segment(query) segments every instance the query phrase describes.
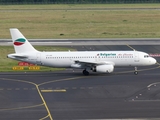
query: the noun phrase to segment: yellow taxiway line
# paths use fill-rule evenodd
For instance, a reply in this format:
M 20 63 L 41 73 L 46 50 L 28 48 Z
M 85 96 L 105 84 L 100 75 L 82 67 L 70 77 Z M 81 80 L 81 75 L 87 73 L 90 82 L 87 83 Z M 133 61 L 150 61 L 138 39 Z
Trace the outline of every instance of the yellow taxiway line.
M 48 113 L 48 115 L 43 118 L 39 119 L 42 120 L 43 120 L 49 117 L 51 119 L 49 120 L 53 120 L 52 116 L 45 100 L 42 94 L 42 92 L 66 92 L 66 89 L 58 89 L 50 90 L 52 89 L 44 90 L 40 90 L 39 86 L 50 83 L 58 82 L 67 81 L 74 80 L 82 78 L 86 78 L 86 76 L 78 76 L 80 77 L 67 78 L 61 79 L 50 81 L 44 82 L 40 84 L 36 84 L 36 83 L 23 80 L 12 79 L 6 78 L 0 78 L 0 80 L 6 80 L 10 81 L 19 82 L 31 84 L 35 86 L 41 99 L 43 102 L 42 104 L 39 105 L 43 105 L 44 105 Z M 14 109 L 12 110 L 17 109 L 22 109 L 34 107 L 40 106 L 38 105 L 34 105 L 36 106 L 32 106 L 17 108 L 3 109 L 0 110 L 10 110 Z
M 49 89 L 51 90 L 41 90 L 41 92 L 66 92 L 66 90 L 64 89 L 58 89 L 60 90 L 56 89 L 55 90 Z
M 51 118 L 49 119 L 52 120 L 54 119 L 52 117 L 50 111 L 44 98 L 41 93 L 40 88 L 39 90 L 39 85 L 36 84 L 36 83 L 23 80 L 11 79 L 5 78 L 1 78 L 1 80 L 6 80 L 10 81 L 19 82 L 31 84 L 35 86 L 38 92 L 39 96 L 40 96 L 42 101 L 43 101 L 43 105 L 44 105 L 48 113 L 47 117 Z M 14 109 L 15 109 L 15 108 L 14 107 Z M 46 117 L 45 116 L 45 118 L 46 118 Z
M 36 107 L 43 106 L 44 104 L 43 103 L 41 104 L 29 106 L 20 107 L 14 108 L 8 108 L 0 109 L 0 111 L 4 111 L 17 110 L 24 109 L 28 109 Z

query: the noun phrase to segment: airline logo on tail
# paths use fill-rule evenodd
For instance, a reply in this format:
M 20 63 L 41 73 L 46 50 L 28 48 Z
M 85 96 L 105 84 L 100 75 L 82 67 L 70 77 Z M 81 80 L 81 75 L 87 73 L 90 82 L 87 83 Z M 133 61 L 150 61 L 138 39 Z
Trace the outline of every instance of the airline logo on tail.
M 14 45 L 19 46 L 24 44 L 26 40 L 24 38 L 20 38 L 14 41 Z

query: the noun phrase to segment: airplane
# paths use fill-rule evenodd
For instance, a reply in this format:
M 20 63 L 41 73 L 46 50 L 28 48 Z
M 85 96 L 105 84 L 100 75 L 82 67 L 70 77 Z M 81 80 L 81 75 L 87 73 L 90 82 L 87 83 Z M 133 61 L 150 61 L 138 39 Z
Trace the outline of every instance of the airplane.
M 111 73 L 113 72 L 115 67 L 123 66 L 134 67 L 134 74 L 137 75 L 138 73 L 137 67 L 140 66 L 147 66 L 156 64 L 156 59 L 155 59 L 148 54 L 144 52 L 138 51 L 132 50 L 134 51 L 74 51 L 54 52 L 42 52 L 35 49 L 23 35 L 17 28 L 12 28 L 11 27 L 10 32 L 12 39 L 15 52 L 16 53 L 10 54 L 9 53 L 7 57 L 15 60 L 27 62 L 38 65 L 43 66 L 53 67 L 60 68 L 72 68 L 83 69 L 83 74 L 87 76 L 88 74 L 89 76 L 89 70 L 100 73 Z

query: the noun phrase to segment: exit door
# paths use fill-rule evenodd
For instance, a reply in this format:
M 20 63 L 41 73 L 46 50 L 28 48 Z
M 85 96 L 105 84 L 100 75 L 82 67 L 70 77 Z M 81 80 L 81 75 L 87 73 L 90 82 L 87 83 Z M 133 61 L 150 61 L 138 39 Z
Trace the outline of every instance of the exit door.
M 139 56 L 138 52 L 135 51 L 134 56 L 134 60 L 135 62 L 139 62 Z

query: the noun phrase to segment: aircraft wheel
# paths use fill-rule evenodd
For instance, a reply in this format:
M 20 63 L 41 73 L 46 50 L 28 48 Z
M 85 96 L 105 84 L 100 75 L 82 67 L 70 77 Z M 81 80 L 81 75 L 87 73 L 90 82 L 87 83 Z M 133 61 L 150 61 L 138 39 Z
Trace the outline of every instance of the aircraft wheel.
M 90 75 L 88 74 L 90 73 L 86 70 L 83 70 L 83 74 L 86 76 Z
M 137 75 L 138 75 L 138 71 L 135 71 L 134 74 Z

